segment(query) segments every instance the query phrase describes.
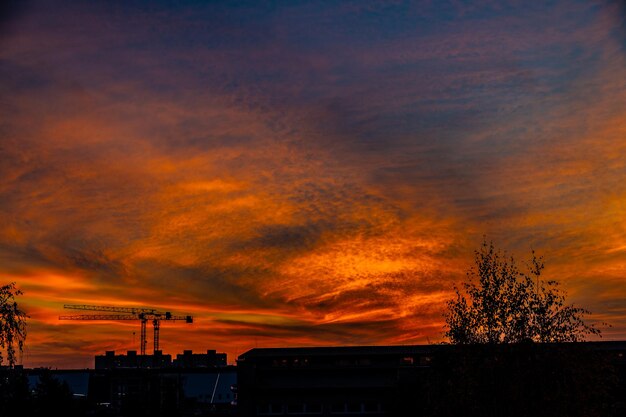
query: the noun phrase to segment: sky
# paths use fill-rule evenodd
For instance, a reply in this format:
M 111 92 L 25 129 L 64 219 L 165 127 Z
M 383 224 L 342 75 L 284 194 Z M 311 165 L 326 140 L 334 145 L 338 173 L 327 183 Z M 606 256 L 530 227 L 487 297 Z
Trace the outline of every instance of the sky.
M 572 303 L 593 311 L 587 322 L 607 322 L 602 340 L 626 340 L 626 4 L 621 1 L 270 1 L 6 1 L 0 8 L 0 283 L 14 282 L 24 292 L 17 300 L 29 316 L 24 366 L 93 367 L 93 355 L 139 348 L 139 322 L 60 321 L 64 304 L 143 306 L 194 316 L 194 323 L 162 323 L 161 347 L 166 354 L 213 349 L 227 353 L 230 363 L 249 348 L 280 346 L 423 344 L 443 341 L 443 314 L 454 284 L 463 281 L 485 237 L 523 264 L 533 249 L 545 258 L 545 278 L 558 280 Z

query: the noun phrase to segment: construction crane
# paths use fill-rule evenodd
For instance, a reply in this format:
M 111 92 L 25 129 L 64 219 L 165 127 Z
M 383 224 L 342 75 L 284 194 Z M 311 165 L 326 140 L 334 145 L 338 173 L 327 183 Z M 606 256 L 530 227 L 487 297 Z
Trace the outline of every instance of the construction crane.
M 110 306 L 86 305 L 64 305 L 64 308 L 68 309 L 98 311 L 104 311 L 114 313 L 125 313 L 123 314 L 67 315 L 60 315 L 58 320 L 111 320 L 115 321 L 132 320 L 140 320 L 141 325 L 140 344 L 140 354 L 145 356 L 147 343 L 146 332 L 147 323 L 150 319 L 153 325 L 154 333 L 154 353 L 159 350 L 159 342 L 160 324 L 161 320 L 170 321 L 183 321 L 187 323 L 193 323 L 193 317 L 190 315 L 173 315 L 169 312 L 158 311 L 157 309 L 151 308 L 120 307 Z

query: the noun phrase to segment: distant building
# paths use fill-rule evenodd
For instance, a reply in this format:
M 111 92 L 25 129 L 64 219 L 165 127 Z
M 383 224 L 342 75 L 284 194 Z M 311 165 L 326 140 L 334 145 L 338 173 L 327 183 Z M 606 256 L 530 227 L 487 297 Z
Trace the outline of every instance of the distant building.
M 136 351 L 132 350 L 125 355 L 121 354 L 116 355 L 114 351 L 106 351 L 104 355 L 95 355 L 95 369 L 141 368 L 166 368 L 171 367 L 172 363 L 171 355 L 167 354 L 167 355 L 162 354 L 162 351 L 158 351 L 153 355 L 138 355 Z
M 234 394 L 230 387 L 236 384 L 237 372 L 234 366 L 207 368 L 164 368 L 158 369 L 136 368 L 96 370 L 91 374 L 89 384 L 89 400 L 94 404 L 108 404 L 111 409 L 123 416 L 139 416 L 143 415 L 154 416 L 187 415 L 209 415 L 216 412 L 227 413 L 233 410 Z
M 163 355 L 160 351 L 155 355 L 139 355 L 134 351 L 130 351 L 125 354 L 116 355 L 112 350 L 96 357 L 96 369 L 72 370 L 63 370 L 43 368 L 27 369 L 20 367 L 13 369 L 0 369 L 0 382 L 5 377 L 14 374 L 24 375 L 29 390 L 34 394 L 43 376 L 67 386 L 75 407 L 85 411 L 85 415 L 117 416 L 121 417 L 158 416 L 233 415 L 235 408 L 235 394 L 231 388 L 237 384 L 237 369 L 233 366 L 225 365 L 226 355 L 210 351 L 206 354 L 194 354 L 190 351 L 179 355 L 174 366 L 170 355 Z M 1 402 L 0 404 L 0 416 L 4 416 Z M 24 415 L 29 415 L 27 410 Z
M 218 353 L 214 350 L 207 350 L 207 354 L 195 354 L 190 350 L 186 350 L 181 354 L 177 354 L 176 359 L 172 360 L 172 356 L 168 354 L 163 354 L 162 351 L 158 351 L 153 355 L 138 355 L 136 351 L 132 350 L 124 354 L 115 354 L 115 351 L 106 351 L 104 355 L 95 355 L 95 370 L 107 369 L 144 368 L 149 369 L 173 368 L 185 369 L 208 368 L 222 367 L 227 365 L 227 355 L 224 353 Z
M 182 354 L 177 354 L 176 358 L 173 362 L 173 366 L 179 368 L 209 368 L 227 366 L 227 355 L 224 353 L 218 353 L 214 350 L 207 350 L 207 354 L 195 354 L 190 350 L 184 350 Z

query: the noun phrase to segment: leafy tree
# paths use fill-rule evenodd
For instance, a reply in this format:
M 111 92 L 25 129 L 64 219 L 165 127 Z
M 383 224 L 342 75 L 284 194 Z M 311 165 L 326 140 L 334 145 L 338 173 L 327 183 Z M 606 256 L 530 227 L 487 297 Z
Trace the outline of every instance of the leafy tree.
M 72 393 L 67 382 L 57 379 L 49 369 L 43 369 L 39 376 L 38 382 L 34 390 L 34 410 L 33 414 L 36 416 L 55 415 L 73 416 L 75 410 Z
M 543 257 L 537 257 L 534 251 L 525 271 L 519 269 L 513 257 L 507 257 L 495 249 L 493 243 L 484 241 L 480 250 L 475 252 L 475 266 L 468 271 L 468 281 L 462 284 L 462 290 L 455 286 L 455 298 L 447 302 L 448 309 L 445 316 L 447 327 L 445 334 L 453 344 L 500 343 L 515 343 L 524 341 L 545 342 L 583 341 L 587 335 L 594 334 L 600 335 L 601 331 L 597 327 L 585 323 L 584 316 L 592 313 L 585 309 L 566 304 L 564 292 L 558 288 L 558 282 L 541 280 L 541 273 L 544 268 Z
M 2 350 L 5 350 L 7 362 L 12 368 L 16 361 L 16 345 L 20 353 L 23 349 L 23 345 L 26 335 L 26 320 L 27 316 L 18 306 L 15 297 L 23 293 L 15 287 L 15 283 L 13 282 L 0 287 L 0 365 L 3 361 Z
M 29 385 L 27 375 L 22 369 L 0 369 L 0 416 L 32 416 L 32 397 L 29 389 Z

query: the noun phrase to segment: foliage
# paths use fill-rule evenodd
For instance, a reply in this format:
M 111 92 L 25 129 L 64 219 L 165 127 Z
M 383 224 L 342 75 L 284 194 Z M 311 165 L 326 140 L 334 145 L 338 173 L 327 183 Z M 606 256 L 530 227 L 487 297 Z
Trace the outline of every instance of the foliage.
M 34 396 L 33 400 L 34 406 L 34 415 L 62 415 L 69 416 L 73 415 L 74 404 L 71 391 L 67 383 L 56 378 L 49 369 L 44 369 L 39 376 L 38 382 L 34 390 Z
M 32 400 L 26 373 L 22 370 L 14 369 L 5 369 L 0 369 L 0 416 L 6 417 L 17 416 L 32 416 Z
M 544 268 L 543 257 L 537 257 L 533 250 L 526 272 L 521 272 L 512 256 L 508 258 L 499 251 L 495 250 L 493 243 L 484 241 L 480 251 L 475 251 L 475 265 L 468 273 L 468 281 L 462 284 L 463 291 L 454 286 L 456 297 L 447 303 L 446 323 L 448 328 L 445 334 L 453 344 L 498 343 L 514 343 L 526 341 L 543 342 L 563 342 L 584 340 L 586 335 L 602 333 L 597 327 L 585 323 L 584 316 L 591 313 L 586 309 L 565 304 L 565 293 L 558 288 L 558 281 L 543 281 L 540 276 Z
M 15 287 L 15 282 L 0 287 L 0 365 L 4 359 L 1 352 L 5 349 L 7 362 L 11 368 L 16 363 L 16 345 L 20 353 L 23 349 L 23 345 L 26 335 L 26 320 L 27 316 L 18 306 L 15 297 L 23 293 Z

